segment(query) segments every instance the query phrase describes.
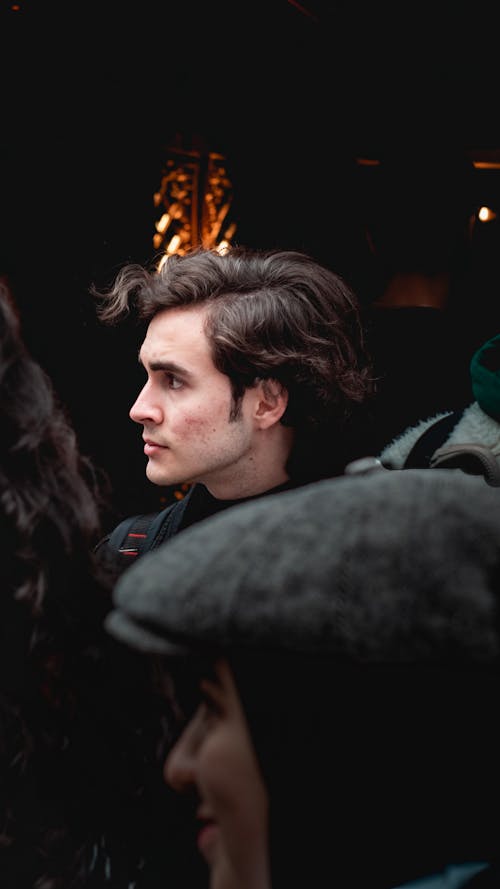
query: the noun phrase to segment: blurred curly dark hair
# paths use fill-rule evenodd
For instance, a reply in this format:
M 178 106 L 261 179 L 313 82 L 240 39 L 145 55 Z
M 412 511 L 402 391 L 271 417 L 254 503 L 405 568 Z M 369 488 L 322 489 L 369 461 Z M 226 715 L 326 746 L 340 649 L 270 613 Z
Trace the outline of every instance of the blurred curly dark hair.
M 3 889 L 76 889 L 101 886 L 110 889 L 166 885 L 159 868 L 153 879 L 145 864 L 154 825 L 156 787 L 162 787 L 155 747 L 161 715 L 155 708 L 142 660 L 114 643 L 103 630 L 103 618 L 109 609 L 116 568 L 95 558 L 93 549 L 101 534 L 100 513 L 108 506 L 107 480 L 79 450 L 76 435 L 45 371 L 31 355 L 22 337 L 20 317 L 8 287 L 0 281 L 0 531 L 2 538 L 0 581 L 0 883 Z

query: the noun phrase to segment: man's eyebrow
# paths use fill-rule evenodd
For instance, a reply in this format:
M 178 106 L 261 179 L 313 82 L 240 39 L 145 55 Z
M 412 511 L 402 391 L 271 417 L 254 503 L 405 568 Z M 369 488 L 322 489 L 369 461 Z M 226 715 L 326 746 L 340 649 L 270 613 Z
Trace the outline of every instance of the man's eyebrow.
M 192 373 L 182 366 L 174 362 L 166 360 L 157 360 L 152 362 L 148 365 L 151 371 L 157 371 L 171 373 L 177 376 L 181 376 L 185 378 L 191 377 Z M 142 363 L 140 356 L 138 360 Z

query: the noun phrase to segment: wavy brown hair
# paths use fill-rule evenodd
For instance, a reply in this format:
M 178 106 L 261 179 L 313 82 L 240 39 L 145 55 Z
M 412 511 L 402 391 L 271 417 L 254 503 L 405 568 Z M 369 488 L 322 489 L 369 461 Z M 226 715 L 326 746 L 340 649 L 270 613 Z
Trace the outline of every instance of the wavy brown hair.
M 225 254 L 199 247 L 184 255 L 172 255 L 161 264 L 147 268 L 133 263 L 121 268 L 109 290 L 100 292 L 93 288 L 99 316 L 103 322 L 115 323 L 134 311 L 139 319 L 147 323 L 159 312 L 172 308 L 207 305 L 206 333 L 211 346 L 214 365 L 230 379 L 233 395 L 233 416 L 237 413 L 244 391 L 260 379 L 276 379 L 288 390 L 289 403 L 281 422 L 296 429 L 296 443 L 288 469 L 293 478 L 306 481 L 343 470 L 345 458 L 352 458 L 356 444 L 353 436 L 354 422 L 373 393 L 371 361 L 366 349 L 364 331 L 358 300 L 350 286 L 337 274 L 305 253 L 283 250 L 261 251 L 235 246 Z M 359 442 L 360 453 L 366 452 L 366 444 Z

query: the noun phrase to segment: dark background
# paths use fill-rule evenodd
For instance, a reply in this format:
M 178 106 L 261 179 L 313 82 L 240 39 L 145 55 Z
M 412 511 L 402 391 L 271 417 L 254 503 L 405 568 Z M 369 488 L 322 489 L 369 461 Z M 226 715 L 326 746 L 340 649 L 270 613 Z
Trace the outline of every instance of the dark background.
M 122 263 L 130 260 L 145 262 L 152 258 L 153 203 L 166 148 L 179 135 L 186 149 L 196 144 L 225 155 L 234 187 L 234 215 L 238 222 L 237 241 L 251 245 L 305 248 L 348 278 L 369 303 L 371 286 L 361 212 L 370 189 L 370 172 L 355 163 L 358 157 L 382 157 L 386 151 L 439 147 L 440 153 L 498 156 L 500 148 L 498 45 L 495 4 L 358 2 L 330 0 L 191 3 L 21 2 L 1 5 L 0 230 L 0 273 L 6 275 L 22 312 L 26 337 L 34 354 L 48 370 L 75 423 L 82 446 L 111 476 L 116 515 L 156 506 L 163 493 L 146 482 L 139 429 L 127 418 L 141 380 L 135 356 L 135 330 L 104 328 L 97 322 L 89 285 L 107 286 Z M 481 259 L 471 293 L 471 315 L 475 317 L 498 300 L 496 231 L 478 248 Z M 498 172 L 476 174 L 474 201 L 498 202 Z

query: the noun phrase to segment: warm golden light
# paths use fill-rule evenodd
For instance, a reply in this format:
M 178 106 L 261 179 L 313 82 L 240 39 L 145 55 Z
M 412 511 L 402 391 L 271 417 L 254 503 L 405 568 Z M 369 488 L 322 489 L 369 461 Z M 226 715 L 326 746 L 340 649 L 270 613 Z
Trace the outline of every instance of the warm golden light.
M 172 238 L 166 248 L 167 254 L 172 254 L 177 251 L 181 244 L 181 239 L 180 235 L 175 234 Z
M 155 224 L 156 231 L 152 237 L 155 250 L 163 250 L 168 254 L 176 253 L 185 254 L 190 248 L 200 245 L 226 250 L 236 230 L 236 222 L 231 218 L 232 184 L 227 173 L 225 158 L 219 154 L 199 150 L 185 151 L 176 146 L 168 149 L 167 158 L 159 188 L 153 195 L 153 204 L 162 212 Z
M 481 206 L 477 213 L 477 216 L 480 222 L 489 222 L 496 218 L 497 214 L 490 208 L 486 206 Z
M 171 217 L 169 213 L 164 213 L 160 219 L 156 224 L 156 228 L 157 232 L 163 234 L 166 230 L 171 220 Z
M 481 161 L 477 160 L 472 162 L 475 169 L 496 170 L 500 170 L 500 161 Z

